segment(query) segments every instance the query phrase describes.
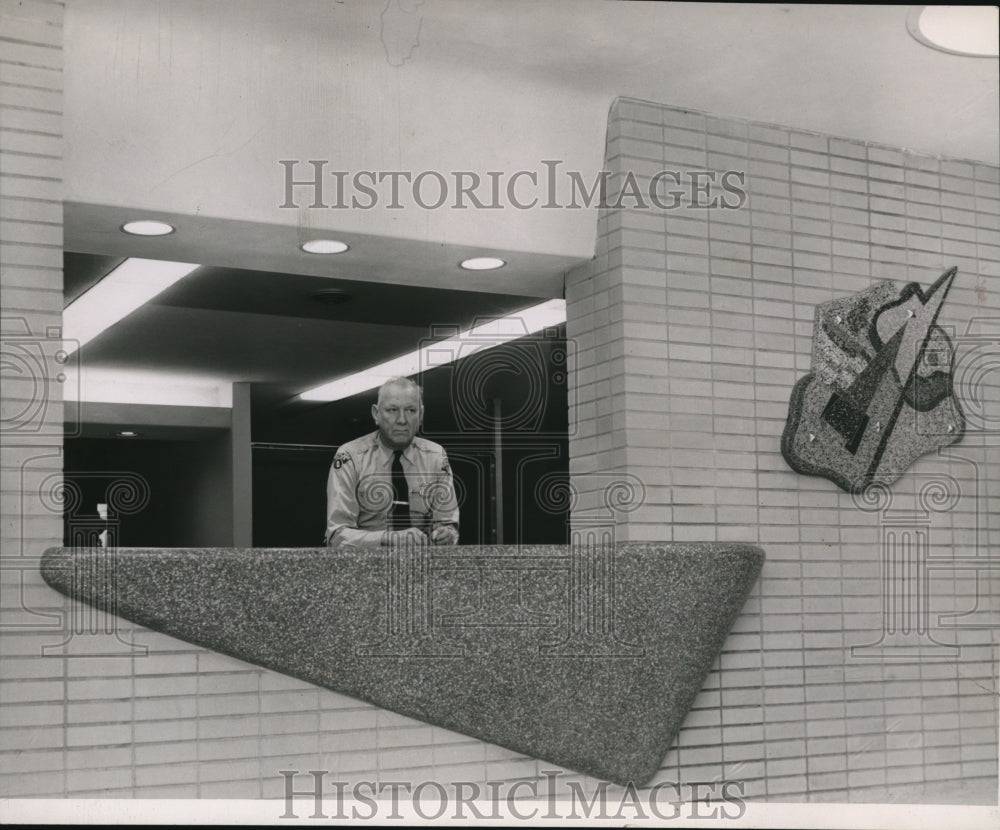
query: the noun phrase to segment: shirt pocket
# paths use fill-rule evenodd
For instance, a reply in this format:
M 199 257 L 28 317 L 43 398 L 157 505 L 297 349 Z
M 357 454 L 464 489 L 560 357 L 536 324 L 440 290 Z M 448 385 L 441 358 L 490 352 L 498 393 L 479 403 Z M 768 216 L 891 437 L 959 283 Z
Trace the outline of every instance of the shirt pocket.
M 411 488 L 409 494 L 410 511 L 414 514 L 425 515 L 431 512 L 426 495 L 427 487 L 427 483 L 423 483 Z

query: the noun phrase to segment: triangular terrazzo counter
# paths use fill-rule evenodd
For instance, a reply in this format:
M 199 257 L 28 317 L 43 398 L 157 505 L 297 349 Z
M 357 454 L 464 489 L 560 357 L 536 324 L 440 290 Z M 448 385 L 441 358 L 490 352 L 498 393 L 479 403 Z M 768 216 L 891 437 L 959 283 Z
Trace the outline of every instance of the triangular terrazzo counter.
M 764 551 L 747 544 L 683 543 L 624 543 L 603 549 L 562 546 L 462 546 L 400 551 L 348 549 L 48 549 L 42 560 L 42 576 L 55 589 L 154 630 L 370 702 L 387 709 L 613 782 L 643 784 L 656 773 L 762 567 Z

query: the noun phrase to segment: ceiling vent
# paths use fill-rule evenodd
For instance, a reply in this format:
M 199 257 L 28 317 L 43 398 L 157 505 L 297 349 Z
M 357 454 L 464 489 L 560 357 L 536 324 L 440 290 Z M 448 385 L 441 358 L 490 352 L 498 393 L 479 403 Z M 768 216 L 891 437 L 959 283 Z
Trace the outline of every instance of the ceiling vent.
M 352 298 L 350 294 L 338 289 L 323 289 L 312 293 L 311 297 L 314 301 L 324 305 L 333 306 L 343 304 L 350 301 Z

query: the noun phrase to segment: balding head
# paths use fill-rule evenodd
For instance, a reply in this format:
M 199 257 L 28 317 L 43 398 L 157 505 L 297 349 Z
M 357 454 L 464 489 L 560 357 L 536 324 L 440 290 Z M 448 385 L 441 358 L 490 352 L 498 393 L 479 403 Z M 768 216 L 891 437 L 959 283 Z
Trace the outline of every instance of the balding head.
M 383 401 L 388 391 L 397 388 L 401 390 L 412 391 L 416 391 L 421 407 L 422 405 L 422 391 L 421 387 L 409 378 L 402 376 L 397 376 L 387 380 L 379 387 L 377 401 L 380 405 Z
M 372 406 L 372 415 L 384 444 L 394 449 L 405 449 L 412 441 L 421 423 L 423 412 L 422 395 L 420 387 L 410 379 L 404 377 L 390 378 L 379 389 L 378 402 Z

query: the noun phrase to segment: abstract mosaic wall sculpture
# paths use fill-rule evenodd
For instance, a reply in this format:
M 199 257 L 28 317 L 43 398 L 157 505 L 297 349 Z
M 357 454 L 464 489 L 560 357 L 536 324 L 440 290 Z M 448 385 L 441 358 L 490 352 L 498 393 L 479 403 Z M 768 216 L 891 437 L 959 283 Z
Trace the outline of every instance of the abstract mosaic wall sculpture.
M 811 372 L 799 380 L 793 390 L 780 449 L 787 462 L 796 472 L 828 478 L 846 491 L 856 493 L 874 483 L 888 485 L 900 477 L 918 457 L 960 440 L 966 423 L 953 393 L 953 347 L 945 331 L 938 324 L 940 313 L 958 269 L 951 268 L 925 291 L 915 282 L 900 289 L 891 281 L 880 282 L 856 295 L 819 304 L 815 317 Z

